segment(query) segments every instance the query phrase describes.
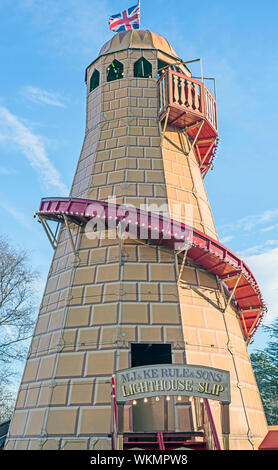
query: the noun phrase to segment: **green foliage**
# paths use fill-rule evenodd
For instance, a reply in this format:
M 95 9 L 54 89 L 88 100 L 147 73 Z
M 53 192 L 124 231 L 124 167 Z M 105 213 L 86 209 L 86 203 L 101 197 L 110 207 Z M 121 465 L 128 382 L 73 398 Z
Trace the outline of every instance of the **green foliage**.
M 250 356 L 251 361 L 259 389 L 267 421 L 269 425 L 278 425 L 278 318 L 269 326 L 264 326 L 264 330 L 268 333 L 270 340 L 264 350 L 253 353 Z

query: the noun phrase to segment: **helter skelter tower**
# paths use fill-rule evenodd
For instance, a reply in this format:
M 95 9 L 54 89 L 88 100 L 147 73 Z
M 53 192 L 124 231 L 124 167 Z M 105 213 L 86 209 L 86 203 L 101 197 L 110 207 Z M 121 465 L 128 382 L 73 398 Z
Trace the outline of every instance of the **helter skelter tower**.
M 181 448 L 204 449 L 257 449 L 267 432 L 267 425 L 246 346 L 257 328 L 263 315 L 264 306 L 256 280 L 244 262 L 219 242 L 203 180 L 212 163 L 218 139 L 216 101 L 202 80 L 194 77 L 164 37 L 145 30 L 134 30 L 117 34 L 103 46 L 98 56 L 86 69 L 87 113 L 85 138 L 69 198 L 43 198 L 37 215 L 55 251 L 28 356 L 5 449 L 126 449 L 137 448 L 170 449 Z M 121 236 L 129 231 L 134 234 L 129 239 Z M 169 208 L 167 213 L 158 211 L 161 206 Z M 55 221 L 59 230 L 53 231 Z

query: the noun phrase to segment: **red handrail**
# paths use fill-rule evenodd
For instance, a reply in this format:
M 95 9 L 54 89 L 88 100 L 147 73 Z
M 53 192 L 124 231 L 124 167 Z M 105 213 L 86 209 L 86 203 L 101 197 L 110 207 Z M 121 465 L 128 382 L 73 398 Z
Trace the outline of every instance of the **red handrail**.
M 163 433 L 161 432 L 157 433 L 157 434 L 159 445 L 159 449 L 161 450 L 165 450 L 165 446 L 163 437 Z
M 217 450 L 221 450 L 220 442 L 219 441 L 218 436 L 215 425 L 214 421 L 210 407 L 208 399 L 204 399 L 204 402 L 206 410 L 210 425 L 214 440 L 215 446 Z
M 115 375 L 112 375 L 112 391 L 113 411 L 113 420 L 112 439 L 112 448 L 113 450 L 117 448 L 117 411 L 116 392 L 116 386 Z

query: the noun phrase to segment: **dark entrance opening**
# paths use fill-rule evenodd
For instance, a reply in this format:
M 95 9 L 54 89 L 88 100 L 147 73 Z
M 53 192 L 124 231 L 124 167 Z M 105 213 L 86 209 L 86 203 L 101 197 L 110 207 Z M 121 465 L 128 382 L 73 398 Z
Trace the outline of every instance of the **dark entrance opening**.
M 146 399 L 135 400 L 136 404 L 132 406 L 132 412 L 133 432 L 142 433 L 153 433 L 162 432 L 174 429 L 174 423 L 173 419 L 174 415 L 173 400 L 170 402 L 166 401 L 166 397 L 157 397 L 153 396 Z M 133 343 L 131 346 L 131 367 L 146 366 L 156 364 L 172 364 L 172 357 L 171 344 L 151 343 Z
M 142 344 L 132 343 L 131 346 L 131 366 L 134 367 L 147 365 L 158 364 L 172 364 L 171 344 Z

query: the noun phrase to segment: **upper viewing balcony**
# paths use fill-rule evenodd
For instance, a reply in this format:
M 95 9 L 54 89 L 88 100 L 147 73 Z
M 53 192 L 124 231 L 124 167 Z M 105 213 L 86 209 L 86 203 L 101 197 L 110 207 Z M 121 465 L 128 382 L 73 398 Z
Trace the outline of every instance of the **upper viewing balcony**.
M 192 140 L 196 150 L 196 154 L 202 175 L 206 174 L 212 162 L 217 144 L 218 129 L 217 120 L 217 116 L 216 99 L 208 89 L 204 83 L 171 69 L 166 69 L 158 80 L 158 114 L 161 121 L 165 118 L 166 124 L 178 127 L 185 130 L 187 134 Z
M 87 67 L 85 77 L 89 94 L 93 93 L 97 101 L 99 92 L 95 92 L 100 85 L 129 78 L 150 79 L 153 87 L 153 80 L 157 73 L 158 81 L 158 90 L 157 99 L 158 115 L 160 122 L 164 121 L 162 134 L 163 136 L 167 128 L 167 124 L 182 129 L 188 139 L 190 150 L 194 150 L 203 178 L 211 167 L 218 143 L 218 132 L 216 98 L 206 85 L 208 78 L 192 77 L 192 73 L 186 64 L 193 62 L 201 62 L 201 58 L 183 62 L 166 39 L 147 30 L 132 30 L 121 32 L 113 36 L 102 48 L 97 59 Z M 90 120 L 95 119 L 95 108 L 90 113 Z M 129 86 L 126 81 L 121 86 Z M 111 85 L 110 91 L 116 89 Z M 144 84 L 149 87 L 145 80 Z M 93 94 L 89 100 L 92 101 Z

